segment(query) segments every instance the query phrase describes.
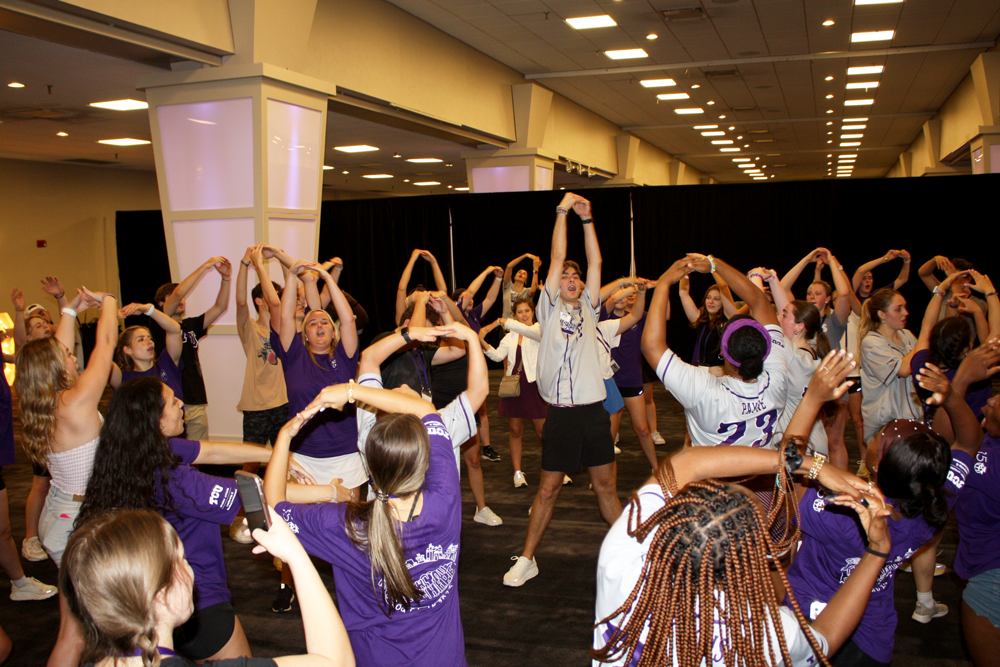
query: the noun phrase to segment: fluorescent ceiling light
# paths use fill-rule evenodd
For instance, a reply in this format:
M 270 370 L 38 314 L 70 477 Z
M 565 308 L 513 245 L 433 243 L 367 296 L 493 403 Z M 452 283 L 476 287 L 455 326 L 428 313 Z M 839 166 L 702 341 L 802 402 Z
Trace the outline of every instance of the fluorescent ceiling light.
M 691 97 L 686 93 L 679 93 L 658 94 L 657 98 L 661 100 L 679 100 L 688 99 Z
M 104 102 L 90 103 L 90 106 L 107 109 L 122 111 L 144 109 L 148 109 L 148 103 L 144 101 L 140 101 L 131 99 L 125 99 L 123 100 L 110 101 Z
M 742 173 L 751 174 L 756 174 L 763 173 L 762 170 L 758 169 L 749 169 Z
M 730 145 L 734 143 L 733 140 L 730 140 L 725 139 L 721 140 L 713 140 L 710 142 L 714 145 Z
M 865 66 L 849 67 L 847 71 L 847 76 L 874 74 L 879 74 L 883 72 L 885 66 L 879 65 L 873 66 Z
M 870 81 L 868 82 L 859 82 L 847 83 L 846 89 L 861 89 L 876 88 L 879 86 L 879 82 L 875 81 Z
M 380 150 L 376 147 L 365 145 L 354 145 L 352 146 L 346 146 L 334 147 L 334 149 L 341 152 L 350 153 L 355 153 L 375 151 Z
M 724 136 L 726 132 L 722 131 L 705 131 L 700 133 L 703 136 Z
M 391 178 L 394 176 L 387 174 L 371 174 L 367 175 L 363 175 L 363 178 L 374 179 L 382 179 Z
M 843 134 L 841 135 L 841 139 L 856 139 L 863 138 L 864 135 L 862 133 L 859 133 L 855 134 Z
M 852 159 L 839 159 L 837 164 L 854 164 L 856 160 Z
M 852 43 L 862 42 L 883 41 L 894 39 L 894 30 L 884 30 L 882 31 L 858 32 L 852 33 L 851 40 Z
M 612 27 L 618 24 L 608 15 L 593 16 L 573 18 L 565 19 L 569 25 L 578 30 L 605 27 Z
M 680 114 L 697 114 L 704 113 L 704 110 L 701 108 L 677 108 L 679 109 L 674 109 L 675 113 Z
M 149 141 L 130 138 L 122 138 L 120 139 L 99 140 L 98 143 L 119 146 L 132 146 L 152 143 Z
M 750 158 L 733 158 L 732 161 L 735 162 L 750 162 Z
M 335 168 L 333 166 L 323 165 L 322 169 L 325 170 L 331 170 Z
M 756 176 L 752 179 L 755 180 L 767 180 L 767 177 L 765 176 Z
M 12 82 L 8 84 L 8 87 L 13 88 L 25 88 L 24 84 L 17 82 Z
M 431 186 L 440 185 L 440 182 L 434 181 L 425 181 L 421 182 L 414 182 L 413 185 L 418 186 Z
M 662 79 L 639 80 L 640 85 L 647 88 L 666 87 L 675 86 L 676 84 L 675 80 L 670 78 L 666 78 Z
M 866 124 L 859 124 L 857 125 L 843 125 L 841 130 L 855 130 L 866 129 Z
M 845 100 L 844 105 L 847 106 L 858 106 L 869 105 L 873 104 L 874 100 L 872 99 L 858 99 L 856 100 Z
M 740 148 L 736 147 L 732 147 L 730 148 L 722 148 L 721 147 L 720 152 L 739 152 Z
M 604 52 L 606 56 L 613 60 L 631 59 L 648 57 L 648 54 L 642 49 L 624 49 L 622 50 L 610 50 Z
M 847 173 L 839 173 L 835 176 L 840 177 L 849 177 L 853 174 Z
M 416 163 L 439 163 L 443 161 L 441 159 L 433 158 L 411 158 L 406 160 L 407 162 Z
M 867 5 L 888 4 L 893 4 L 902 3 L 904 0 L 855 0 L 855 6 Z
M 756 168 L 756 165 L 753 163 L 745 163 L 741 164 L 736 165 L 742 169 L 749 169 Z M 742 160 L 749 160 L 749 158 L 739 158 Z
M 858 154 L 841 154 L 838 159 L 849 158 L 856 158 Z
M 465 187 L 457 187 L 453 189 L 456 191 L 468 191 L 469 189 L 469 187 L 467 186 Z
M 860 146 L 862 142 L 843 142 L 839 144 L 841 147 L 845 147 Z
M 697 125 L 699 126 L 694 126 L 693 130 L 694 129 L 698 130 L 705 129 L 717 129 L 719 125 Z

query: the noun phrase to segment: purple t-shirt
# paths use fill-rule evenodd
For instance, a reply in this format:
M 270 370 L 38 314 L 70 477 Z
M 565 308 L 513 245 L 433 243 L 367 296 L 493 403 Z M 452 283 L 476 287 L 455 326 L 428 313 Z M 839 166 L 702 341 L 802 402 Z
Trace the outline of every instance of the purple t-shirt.
M 278 333 L 271 328 L 271 345 L 282 364 L 287 390 L 289 415 L 295 415 L 315 399 L 322 389 L 333 384 L 345 383 L 357 375 L 359 349 L 349 358 L 340 340 L 336 345 L 333 358 L 318 356 L 315 363 L 298 334 L 294 336 L 288 350 L 284 349 Z M 326 410 L 314 416 L 293 439 L 290 447 L 292 452 L 315 458 L 326 458 L 345 455 L 357 452 L 357 428 L 354 405 L 350 405 L 341 410 Z
M 189 465 L 197 459 L 202 445 L 197 441 L 172 438 L 170 442 L 172 452 L 182 460 L 170 473 L 169 489 L 172 497 L 173 509 L 160 511 L 175 529 L 185 548 L 185 555 L 194 573 L 194 606 L 198 610 L 220 603 L 232 601 L 228 586 L 219 525 L 231 525 L 241 507 L 235 480 L 215 477 L 201 473 Z M 162 503 L 163 499 L 157 491 L 157 501 Z
M 483 304 L 481 303 L 470 309 L 470 310 L 465 316 L 468 325 L 472 330 L 478 334 L 482 328 L 483 308 Z
M 182 372 L 185 364 L 181 359 L 179 365 L 175 364 L 168 351 L 164 348 L 150 369 L 143 371 L 121 369 L 122 383 L 138 377 L 153 377 L 158 379 L 173 390 L 177 398 L 184 400 L 182 380 Z
M 986 436 L 972 466 L 972 471 L 967 478 L 967 483 L 955 507 L 960 539 L 954 563 L 955 572 L 965 580 L 989 570 L 1000 568 L 1000 499 L 995 491 L 1000 487 L 1000 439 Z
M 431 414 L 423 418 L 430 440 L 430 461 L 422 491 L 424 507 L 412 522 L 399 523 L 407 566 L 416 586 L 426 594 L 407 611 L 396 607 L 389 618 L 383 613 L 388 603 L 382 594 L 376 596 L 371 579 L 371 560 L 349 538 L 344 527 L 344 504 L 299 505 L 281 501 L 275 508 L 297 535 L 308 553 L 332 563 L 340 610 L 358 665 L 387 665 L 396 664 L 436 666 L 466 665 L 463 631 L 458 598 L 457 575 L 461 526 L 461 490 L 451 438 L 439 415 Z M 376 584 L 381 592 L 382 579 L 376 575 Z
M 16 462 L 15 451 L 15 442 L 13 428 L 13 405 L 11 389 L 5 377 L 0 379 L 0 466 L 11 465 Z M 0 371 L 2 371 L 2 363 L 0 363 Z
M 829 503 L 812 487 L 806 493 L 799 505 L 803 537 L 800 549 L 787 574 L 789 582 L 803 613 L 811 620 L 815 619 L 860 561 L 865 549 L 862 530 L 853 511 Z M 893 599 L 895 571 L 936 533 L 922 517 L 912 519 L 889 520 L 888 524 L 892 546 L 887 560 L 872 590 L 871 596 L 861 621 L 851 638 L 866 654 L 879 661 L 889 663 L 892 658 L 897 617 Z M 949 508 L 954 506 L 972 466 L 972 458 L 965 452 L 953 449 L 951 464 L 944 487 Z
M 991 380 L 987 379 L 976 382 L 969 386 L 964 399 L 978 421 L 982 421 L 983 417 L 982 408 L 992 396 L 992 387 Z M 925 349 L 914 353 L 911 359 L 911 379 L 918 394 L 923 399 L 930 397 L 930 393 L 919 386 L 917 375 L 927 364 L 929 356 L 929 350 Z M 951 383 L 956 375 L 956 370 L 950 369 L 944 369 L 944 374 Z M 926 421 L 930 406 L 923 402 L 924 416 Z
M 641 362 L 642 355 L 641 348 L 641 340 L 647 314 L 644 312 L 637 324 L 627 331 L 620 334 L 620 341 L 618 346 L 611 349 L 611 357 L 618 364 L 619 369 L 614 376 L 614 381 L 618 387 L 633 388 L 641 388 L 643 384 L 643 378 Z M 612 312 L 608 319 L 621 319 Z

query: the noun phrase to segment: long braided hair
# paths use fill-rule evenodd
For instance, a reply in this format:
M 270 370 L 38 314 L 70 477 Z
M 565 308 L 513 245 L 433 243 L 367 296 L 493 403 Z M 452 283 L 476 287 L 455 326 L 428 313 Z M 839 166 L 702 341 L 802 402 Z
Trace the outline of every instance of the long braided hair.
M 657 467 L 656 477 L 668 501 L 641 523 L 641 507 L 636 493 L 629 504 L 628 535 L 641 542 L 653 534 L 639 581 L 621 606 L 597 625 L 617 624 L 604 648 L 591 650 L 592 659 L 631 665 L 644 631 L 648 628 L 638 661 L 639 667 L 675 663 L 680 667 L 701 667 L 716 651 L 727 665 L 752 667 L 791 662 L 781 625 L 778 601 L 770 573 L 769 558 L 774 563 L 791 601 L 792 609 L 817 657 L 825 665 L 829 665 L 799 606 L 776 558 L 800 537 L 798 527 L 789 532 L 787 525 L 800 525 L 789 473 L 780 465 L 767 517 L 745 492 L 716 480 L 694 482 L 679 491 L 669 457 Z M 788 504 L 794 506 L 795 523 L 786 521 L 777 541 L 768 534 L 780 516 L 786 520 Z M 781 447 L 780 462 L 786 447 L 795 447 L 796 438 L 786 438 Z

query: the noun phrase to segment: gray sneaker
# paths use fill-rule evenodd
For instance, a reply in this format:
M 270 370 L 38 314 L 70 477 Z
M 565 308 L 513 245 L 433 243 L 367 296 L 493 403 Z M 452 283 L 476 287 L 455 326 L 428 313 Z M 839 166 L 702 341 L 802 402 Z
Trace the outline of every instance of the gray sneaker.
M 926 624 L 935 618 L 939 618 L 947 615 L 949 610 L 947 606 L 935 601 L 933 607 L 925 607 L 917 602 L 915 610 L 911 618 L 919 623 Z

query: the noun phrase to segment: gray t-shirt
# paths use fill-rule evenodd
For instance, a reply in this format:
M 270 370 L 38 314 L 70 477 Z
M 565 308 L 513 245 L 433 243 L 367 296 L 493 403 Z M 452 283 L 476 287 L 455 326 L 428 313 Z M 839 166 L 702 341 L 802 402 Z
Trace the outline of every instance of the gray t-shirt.
M 847 318 L 843 324 L 839 320 L 835 312 L 832 312 L 823 318 L 822 326 L 822 330 L 827 336 L 829 342 L 832 349 L 839 349 L 843 335 L 847 329 Z
M 551 294 L 546 283 L 537 307 L 537 319 L 541 328 L 541 340 L 538 353 L 537 386 L 540 395 L 547 404 L 565 406 L 585 405 L 605 401 L 606 393 L 601 367 L 596 327 L 600 308 L 592 303 L 589 290 L 584 286 L 577 307 L 572 306 L 563 301 L 558 292 Z
M 530 287 L 526 286 L 519 292 L 514 293 L 513 286 L 513 281 L 503 282 L 502 289 L 502 316 L 505 320 L 513 318 L 513 302 L 521 298 L 528 298 L 530 295 Z
M 923 411 L 920 402 L 910 378 L 898 376 L 901 360 L 915 347 L 916 339 L 910 331 L 903 329 L 900 333 L 902 345 L 897 344 L 878 332 L 869 333 L 860 342 L 861 375 L 863 399 L 862 410 L 865 441 L 869 441 L 882 426 L 895 419 L 923 420 Z

